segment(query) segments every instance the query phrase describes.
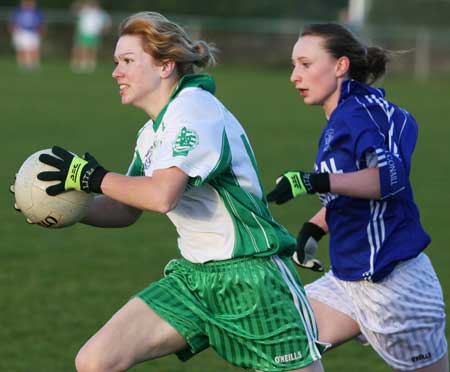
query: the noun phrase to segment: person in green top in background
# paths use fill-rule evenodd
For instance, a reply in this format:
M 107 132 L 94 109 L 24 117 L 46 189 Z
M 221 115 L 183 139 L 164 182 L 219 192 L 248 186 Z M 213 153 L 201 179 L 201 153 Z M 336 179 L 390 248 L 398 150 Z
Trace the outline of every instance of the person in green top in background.
M 77 0 L 72 6 L 73 11 L 77 14 L 77 18 L 74 44 L 72 49 L 71 66 L 73 71 L 82 73 L 85 72 L 92 72 L 96 69 L 98 51 L 101 44 L 102 35 L 111 27 L 111 18 L 100 6 L 98 0 Z
M 318 342 L 317 326 L 300 280 L 291 261 L 296 242 L 288 232 L 272 218 L 259 177 L 256 161 L 246 133 L 238 121 L 214 95 L 215 85 L 212 76 L 193 73 L 215 63 L 215 47 L 203 41 L 192 41 L 183 28 L 155 12 L 143 12 L 130 16 L 122 23 L 114 55 L 115 67 L 112 75 L 117 82 L 122 104 L 130 104 L 145 111 L 151 117 L 139 132 L 132 162 L 126 175 L 106 171 L 88 152 L 83 159 L 55 145 L 53 155 L 42 155 L 40 161 L 55 167 L 55 171 L 39 173 L 38 178 L 45 181 L 61 181 L 47 188 L 47 194 L 54 195 L 73 189 L 98 193 L 83 223 L 101 227 L 116 227 L 132 225 L 145 210 L 166 214 L 176 227 L 178 234 L 178 246 L 181 257 L 169 262 L 162 278 L 141 291 L 128 302 L 82 347 L 76 358 L 77 371 L 123 371 L 141 362 L 174 353 L 184 361 L 210 346 L 225 360 L 237 366 L 265 371 L 322 371 L 321 354 L 326 346 Z

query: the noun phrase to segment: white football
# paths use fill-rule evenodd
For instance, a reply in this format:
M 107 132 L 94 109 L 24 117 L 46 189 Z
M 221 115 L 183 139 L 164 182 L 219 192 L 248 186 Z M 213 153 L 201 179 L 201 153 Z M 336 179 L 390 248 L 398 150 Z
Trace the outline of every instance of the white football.
M 72 190 L 60 194 L 56 196 L 50 196 L 45 192 L 46 188 L 61 181 L 42 181 L 37 179 L 37 174 L 43 171 L 57 171 L 57 169 L 39 161 L 39 156 L 44 153 L 52 154 L 51 149 L 46 149 L 37 152 L 28 157 L 17 172 L 14 188 L 15 197 L 17 206 L 26 217 L 32 222 L 48 228 L 58 228 L 72 225 L 80 221 L 86 214 L 93 196 L 84 192 Z

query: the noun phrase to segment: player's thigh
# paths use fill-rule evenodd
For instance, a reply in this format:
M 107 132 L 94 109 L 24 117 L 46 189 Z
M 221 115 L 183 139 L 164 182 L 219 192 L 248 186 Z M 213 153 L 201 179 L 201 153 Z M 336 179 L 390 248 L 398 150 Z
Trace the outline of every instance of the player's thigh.
M 100 370 L 124 370 L 142 361 L 164 356 L 184 349 L 188 347 L 186 341 L 174 328 L 161 318 L 146 304 L 140 298 L 133 298 L 112 317 L 82 348 L 77 356 L 76 364 L 79 370 L 89 370 L 93 364 Z
M 337 346 L 349 340 L 354 338 L 360 334 L 360 329 L 358 323 L 349 316 L 316 299 L 309 297 L 309 300 L 315 316 L 319 332 L 319 340 L 322 342 L 330 343 L 332 348 Z
M 448 353 L 446 353 L 442 358 L 435 363 L 426 367 L 418 369 L 411 371 L 412 372 L 448 372 L 449 370 Z M 400 370 L 394 370 L 396 369 L 392 370 L 395 372 L 400 372 Z
M 324 370 L 322 364 L 320 360 L 318 360 L 303 368 L 292 370 L 287 372 L 324 372 Z M 257 370 L 254 372 L 263 372 L 265 371 L 261 371 Z

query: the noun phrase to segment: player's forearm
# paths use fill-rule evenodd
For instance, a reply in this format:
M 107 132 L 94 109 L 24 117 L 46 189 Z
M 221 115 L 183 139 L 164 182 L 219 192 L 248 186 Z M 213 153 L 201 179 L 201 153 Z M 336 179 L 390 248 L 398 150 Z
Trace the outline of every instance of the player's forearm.
M 357 198 L 368 199 L 378 199 L 381 197 L 379 168 L 368 168 L 360 171 L 348 173 L 330 173 L 330 192 L 335 194 Z
M 326 213 L 326 209 L 327 208 L 323 207 L 308 221 L 312 223 L 313 223 L 321 228 L 323 231 L 328 232 L 328 227 L 326 223 L 325 217 Z
M 174 173 L 182 171 L 176 170 L 169 171 L 165 170 L 157 172 L 156 176 L 150 177 L 143 176 L 141 177 L 131 177 L 109 172 L 104 178 L 101 185 L 102 193 L 115 200 L 138 209 L 143 210 L 153 211 L 165 214 L 175 207 L 187 183 L 187 176 L 179 178 L 173 177 Z
M 107 227 L 111 228 L 124 227 L 131 225 L 139 218 L 142 213 L 142 211 L 114 200 L 104 195 L 97 195 L 91 203 L 87 214 L 81 222 L 88 225 L 99 227 Z

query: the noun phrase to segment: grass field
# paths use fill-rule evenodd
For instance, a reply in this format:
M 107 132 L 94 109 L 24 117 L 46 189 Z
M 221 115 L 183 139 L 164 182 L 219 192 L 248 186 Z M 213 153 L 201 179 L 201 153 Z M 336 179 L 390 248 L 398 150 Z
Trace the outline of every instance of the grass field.
M 23 160 L 32 152 L 59 144 L 81 154 L 88 150 L 108 169 L 124 173 L 132 155 L 136 132 L 146 120 L 145 115 L 133 108 L 120 106 L 117 87 L 110 76 L 112 66 L 102 65 L 93 75 L 76 75 L 70 72 L 67 64 L 55 62 L 46 64 L 36 73 L 19 72 L 12 60 L 0 60 L 3 88 L 0 97 L 1 106 L 0 167 L 2 171 L 0 186 L 0 219 L 0 371 L 74 371 L 73 359 L 79 347 L 132 295 L 152 281 L 161 277 L 163 268 L 167 261 L 178 254 L 175 243 L 176 233 L 165 216 L 147 213 L 132 228 L 111 230 L 90 228 L 81 224 L 71 228 L 51 231 L 25 224 L 24 217 L 12 209 L 13 198 L 7 192 L 9 184 Z M 246 128 L 254 148 L 265 188 L 270 189 L 276 176 L 282 171 L 291 168 L 309 169 L 313 162 L 317 141 L 324 119 L 321 109 L 305 109 L 288 81 L 289 70 L 269 70 L 258 68 L 221 67 L 213 71 L 218 85 L 217 95 L 240 120 Z M 449 232 L 450 194 L 447 189 L 450 183 L 450 80 L 443 79 L 425 83 L 391 79 L 385 83 L 389 98 L 414 113 L 421 126 L 412 172 L 416 200 L 421 210 L 422 220 L 434 241 L 427 251 L 432 259 L 442 283 L 447 301 L 450 295 L 448 269 L 450 265 Z M 351 371 L 380 372 L 389 370 L 372 350 L 351 342 L 324 356 L 326 371 Z M 133 370 L 140 371 L 238 371 L 209 351 L 205 351 L 184 365 L 172 356 L 146 363 Z M 273 214 L 294 234 L 305 220 L 320 207 L 318 201 L 314 197 L 295 200 L 284 207 L 272 207 Z M 319 251 L 319 259 L 328 264 L 326 240 Z M 314 273 L 300 271 L 305 283 L 318 278 Z

